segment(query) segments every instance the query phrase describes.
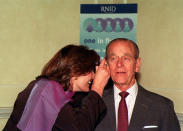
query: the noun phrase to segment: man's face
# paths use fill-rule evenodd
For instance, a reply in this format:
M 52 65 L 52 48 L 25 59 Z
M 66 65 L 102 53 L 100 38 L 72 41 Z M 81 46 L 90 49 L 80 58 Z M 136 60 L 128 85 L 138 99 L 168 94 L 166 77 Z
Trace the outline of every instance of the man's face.
M 111 77 L 115 85 L 119 88 L 123 87 L 123 86 L 127 87 L 131 87 L 135 82 L 135 72 L 138 72 L 140 68 L 140 58 L 136 59 L 135 58 L 135 54 L 133 46 L 131 43 L 124 41 L 117 41 L 113 43 L 108 47 L 107 58 L 107 60 L 109 67 L 111 75 Z

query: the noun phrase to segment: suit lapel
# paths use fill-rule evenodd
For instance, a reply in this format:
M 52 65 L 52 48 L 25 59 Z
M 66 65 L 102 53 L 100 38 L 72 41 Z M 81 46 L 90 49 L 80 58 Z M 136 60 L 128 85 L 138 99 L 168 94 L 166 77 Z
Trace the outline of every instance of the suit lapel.
M 146 115 L 148 111 L 149 105 L 151 103 L 147 96 L 146 97 L 144 89 L 140 86 L 138 88 L 138 92 L 136 100 L 133 111 L 129 127 L 129 130 L 127 131 L 132 131 L 137 130 L 135 131 L 142 130 L 142 128 L 144 125 L 146 119 Z
M 107 120 L 105 124 L 109 126 L 110 128 L 110 131 L 111 131 L 111 129 L 115 129 L 113 130 L 116 131 L 116 125 L 115 112 L 114 99 L 114 95 L 113 91 L 114 92 L 113 88 L 109 88 L 111 89 L 108 89 L 105 93 L 103 97 L 104 101 L 106 102 L 107 110 L 106 120 Z
M 140 86 L 138 88 L 138 92 L 136 100 L 133 111 L 130 123 L 128 130 L 129 131 L 141 131 L 143 127 L 146 120 L 147 115 L 150 107 L 152 103 L 152 101 L 148 98 L 148 94 L 146 90 Z M 97 127 L 95 131 L 116 131 L 116 121 L 115 114 L 114 97 L 114 91 L 112 87 L 104 91 L 103 95 L 103 99 L 107 107 L 107 113 L 105 117 L 102 121 Z
M 113 88 L 111 88 L 113 87 L 109 88 L 105 90 L 104 91 L 103 95 L 103 99 L 107 107 L 107 113 L 103 120 L 101 122 L 97 127 L 95 130 L 96 131 L 116 131 L 116 125 L 115 112 L 114 101 L 114 97 Z

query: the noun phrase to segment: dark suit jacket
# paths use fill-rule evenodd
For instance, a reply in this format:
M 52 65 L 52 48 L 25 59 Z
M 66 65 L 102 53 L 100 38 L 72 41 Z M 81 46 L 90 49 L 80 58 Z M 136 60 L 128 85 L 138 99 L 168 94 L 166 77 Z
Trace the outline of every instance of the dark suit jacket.
M 53 126 L 52 131 L 93 131 L 98 123 L 100 122 L 106 113 L 106 108 L 105 104 L 102 99 L 96 92 L 92 91 L 88 92 L 90 93 L 84 93 L 80 92 L 76 93 L 75 94 L 72 101 L 64 105 L 64 106 L 60 111 L 55 122 Z M 35 84 L 39 79 L 38 79 L 31 82 L 30 83 L 18 96 L 15 102 L 14 106 L 13 111 L 4 128 L 3 131 L 21 131 L 16 127 L 21 117 L 28 98 Z
M 138 92 L 137 96 L 132 115 L 128 131 L 180 131 L 180 126 L 176 115 L 174 110 L 173 103 L 172 101 L 167 98 L 164 97 L 146 90 L 142 87 L 140 85 L 138 88 Z M 103 99 L 107 106 L 107 114 L 103 120 L 97 127 L 95 131 L 116 131 L 116 121 L 115 114 L 114 99 L 114 95 L 113 88 L 108 88 L 110 89 L 105 90 L 103 95 Z M 150 128 L 150 126 L 157 126 L 157 128 Z
M 59 113 L 54 125 L 52 129 L 52 131 L 94 131 L 96 127 L 104 117 L 106 113 L 106 107 L 102 99 L 96 92 L 92 91 L 88 92 L 90 93 L 80 93 L 82 92 L 75 93 L 73 100 L 65 105 L 64 106 Z

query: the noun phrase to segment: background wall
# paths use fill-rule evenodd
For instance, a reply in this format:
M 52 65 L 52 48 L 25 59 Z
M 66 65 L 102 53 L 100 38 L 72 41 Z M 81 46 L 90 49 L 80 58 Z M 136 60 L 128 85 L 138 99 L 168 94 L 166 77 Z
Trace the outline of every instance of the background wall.
M 11 111 L 14 101 L 18 93 L 32 80 L 38 75 L 39 75 L 44 64 L 62 47 L 70 43 L 74 43 L 79 44 L 80 23 L 80 4 L 89 3 L 96 3 L 92 0 L 33 0 L 29 1 L 15 0 L 0 0 L 0 129 L 2 129 L 7 120 L 8 116 Z M 128 3 L 138 3 L 138 18 L 137 39 L 141 52 L 142 62 L 142 66 L 140 74 L 140 84 L 146 88 L 153 91 L 168 97 L 174 101 L 176 111 L 181 116 L 183 113 L 183 103 L 181 102 L 183 99 L 183 51 L 182 53 L 183 45 L 183 37 L 180 36 L 183 34 L 183 0 L 128 0 Z M 99 3 L 122 3 L 122 0 L 98 0 Z M 179 118 L 182 119 L 183 116 Z

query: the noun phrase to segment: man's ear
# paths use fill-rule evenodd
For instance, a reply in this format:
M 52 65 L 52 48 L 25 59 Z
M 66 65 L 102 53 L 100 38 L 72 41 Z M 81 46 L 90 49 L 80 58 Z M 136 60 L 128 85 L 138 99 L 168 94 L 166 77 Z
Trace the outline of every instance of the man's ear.
M 141 58 L 137 58 L 136 63 L 136 68 L 135 72 L 139 72 L 140 71 L 141 63 Z

